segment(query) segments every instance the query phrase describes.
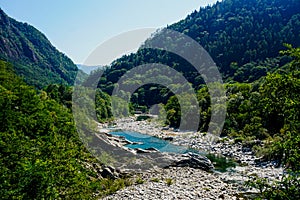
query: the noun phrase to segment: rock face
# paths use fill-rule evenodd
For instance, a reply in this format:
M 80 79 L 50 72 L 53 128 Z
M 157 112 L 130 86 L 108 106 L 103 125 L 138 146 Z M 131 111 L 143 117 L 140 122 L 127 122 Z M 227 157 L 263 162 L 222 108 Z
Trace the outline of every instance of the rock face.
M 189 167 L 197 169 L 201 169 L 205 171 L 212 171 L 214 168 L 213 164 L 211 162 L 208 158 L 197 154 L 189 153 L 188 154 L 178 155 L 178 159 L 180 159 L 174 162 L 174 163 L 167 167 L 165 168 L 172 167 Z

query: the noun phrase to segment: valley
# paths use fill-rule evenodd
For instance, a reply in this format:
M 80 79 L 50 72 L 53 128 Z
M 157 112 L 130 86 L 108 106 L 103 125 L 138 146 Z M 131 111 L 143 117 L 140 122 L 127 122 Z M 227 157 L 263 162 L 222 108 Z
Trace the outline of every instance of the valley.
M 106 66 L 97 67 L 74 63 L 66 54 L 58 50 L 42 32 L 26 22 L 20 22 L 9 16 L 0 7 L 0 198 L 7 199 L 277 199 L 300 199 L 300 27 L 300 0 L 223 0 L 194 11 L 179 21 L 158 29 L 133 53 L 121 55 Z M 90 38 L 81 38 L 85 43 Z

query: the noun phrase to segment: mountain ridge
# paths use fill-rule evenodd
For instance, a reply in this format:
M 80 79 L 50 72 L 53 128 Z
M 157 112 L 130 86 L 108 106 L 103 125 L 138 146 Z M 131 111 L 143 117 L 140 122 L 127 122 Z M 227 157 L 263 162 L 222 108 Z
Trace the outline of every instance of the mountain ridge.
M 267 75 L 267 73 L 276 71 L 291 60 L 286 56 L 279 55 L 279 51 L 285 49 L 283 43 L 288 43 L 295 47 L 300 46 L 300 1 L 290 0 L 254 0 L 249 1 L 225 0 L 210 6 L 204 7 L 188 16 L 179 22 L 169 26 L 162 30 L 169 29 L 177 31 L 187 35 L 202 45 L 216 63 L 223 77 L 224 82 L 253 82 Z M 112 62 L 111 67 L 106 69 L 103 74 L 98 85 L 103 91 L 111 94 L 119 79 L 129 70 L 137 66 L 147 63 L 159 63 L 169 66 L 182 74 L 193 86 L 196 90 L 201 88 L 205 83 L 201 75 L 195 71 L 194 67 L 184 59 L 174 54 L 156 49 L 151 49 L 141 48 L 135 53 L 124 56 Z M 161 102 L 165 103 L 170 95 L 166 94 L 161 86 L 152 87 L 152 92 L 164 95 L 154 102 L 150 91 L 151 85 L 145 85 L 136 92 L 135 97 L 134 104 L 149 106 Z M 150 38 L 144 43 L 150 43 L 161 36 L 159 31 Z M 144 95 L 146 90 L 149 95 Z
M 78 70 L 77 66 L 73 62 L 73 61 L 54 47 L 44 34 L 34 27 L 26 23 L 20 22 L 10 17 L 0 8 L 0 59 L 7 61 L 12 63 L 17 74 L 23 77 L 27 83 L 36 87 L 41 88 L 49 84 L 56 83 L 60 83 L 69 85 L 73 85 Z
M 255 63 L 259 64 L 268 58 L 275 58 L 279 56 L 279 51 L 285 49 L 282 43 L 289 43 L 295 46 L 300 46 L 300 1 L 290 0 L 252 0 L 246 4 L 246 1 L 228 0 L 224 0 L 213 5 L 204 7 L 199 10 L 192 13 L 182 20 L 166 27 L 166 29 L 171 29 L 186 34 L 199 43 L 206 49 L 218 66 L 220 71 L 225 79 L 229 76 L 234 76 L 238 69 L 249 63 Z M 123 57 L 112 62 L 111 68 L 107 70 L 106 74 L 110 75 L 114 70 L 121 70 L 125 71 L 135 66 L 149 62 L 157 62 L 173 66 L 175 57 L 163 55 L 161 56 L 151 50 L 140 49 L 137 53 L 123 56 Z M 188 66 L 184 62 L 174 64 Z M 234 62 L 239 66 L 230 66 Z M 264 19 L 265 14 L 268 18 Z M 247 80 L 238 80 L 242 82 Z M 273 22 L 272 18 L 276 19 Z M 266 69 L 267 71 L 272 69 Z

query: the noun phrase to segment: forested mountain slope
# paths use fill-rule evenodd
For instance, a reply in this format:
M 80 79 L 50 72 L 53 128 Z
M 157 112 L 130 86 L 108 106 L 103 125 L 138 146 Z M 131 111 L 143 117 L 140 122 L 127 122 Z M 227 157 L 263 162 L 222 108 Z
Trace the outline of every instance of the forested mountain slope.
M 282 43 L 289 43 L 295 46 L 300 46 L 300 1 L 296 0 L 225 0 L 214 5 L 195 11 L 185 19 L 168 27 L 169 28 L 186 34 L 193 38 L 203 46 L 210 54 L 219 67 L 221 71 L 226 77 L 234 75 L 236 69 L 230 67 L 231 62 L 236 62 L 240 66 L 250 62 L 264 61 L 267 58 L 273 58 L 278 56 L 278 52 L 283 49 Z
M 78 70 L 77 66 L 65 55 L 57 50 L 46 37 L 46 36 L 29 24 L 16 21 L 8 16 L 0 8 L 0 59 L 8 61 L 14 64 L 14 68 L 17 74 L 24 77 L 25 81 L 29 84 L 41 88 L 51 83 L 73 84 Z
M 289 61 L 286 57 L 279 57 L 279 51 L 284 49 L 283 43 L 289 43 L 296 47 L 300 45 L 300 1 L 296 0 L 225 0 L 210 6 L 208 6 L 192 13 L 183 20 L 167 27 L 169 29 L 181 32 L 189 36 L 201 44 L 209 53 L 219 68 L 225 81 L 252 82 L 267 74 L 269 72 L 275 71 L 278 67 Z M 178 71 L 182 72 L 186 79 L 193 84 L 195 88 L 204 83 L 200 74 L 194 72 L 189 64 L 183 59 L 166 52 L 150 49 L 140 49 L 137 53 L 123 56 L 112 63 L 111 68 L 107 69 L 103 77 L 100 82 L 100 87 L 106 92 L 111 93 L 113 86 L 124 73 L 132 68 L 145 63 L 162 63 L 174 68 Z

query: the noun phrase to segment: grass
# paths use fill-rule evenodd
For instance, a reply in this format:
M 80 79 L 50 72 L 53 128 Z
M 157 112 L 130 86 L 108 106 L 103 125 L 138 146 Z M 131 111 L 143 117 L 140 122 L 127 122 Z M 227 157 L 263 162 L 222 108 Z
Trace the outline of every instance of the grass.
M 143 184 L 145 181 L 140 177 L 138 177 L 135 181 L 136 184 Z
M 101 195 L 99 196 L 106 196 L 114 193 L 119 190 L 124 188 L 124 187 L 132 185 L 132 183 L 130 179 L 126 178 L 127 179 L 118 179 L 114 180 L 108 179 L 103 179 L 100 184 L 101 186 L 100 185 L 101 191 L 100 189 Z
M 167 178 L 166 180 L 166 184 L 169 186 L 173 184 L 173 179 L 171 178 Z
M 153 178 L 149 181 L 154 182 L 159 182 L 161 181 L 157 178 Z

